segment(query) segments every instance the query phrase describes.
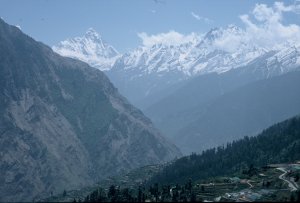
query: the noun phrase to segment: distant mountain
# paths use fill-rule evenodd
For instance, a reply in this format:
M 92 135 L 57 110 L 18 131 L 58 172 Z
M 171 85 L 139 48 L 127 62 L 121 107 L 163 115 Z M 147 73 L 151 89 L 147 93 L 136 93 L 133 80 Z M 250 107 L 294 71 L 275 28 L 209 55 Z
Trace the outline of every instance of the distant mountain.
M 216 40 L 226 35 L 242 35 L 244 32 L 235 26 L 230 26 L 223 28 L 213 29 L 205 35 L 187 43 L 175 46 L 171 45 L 156 44 L 151 47 L 140 47 L 128 53 L 123 54 L 116 62 L 107 74 L 119 90 L 128 97 L 130 101 L 144 109 L 150 105 L 149 101 L 157 101 L 156 97 L 164 90 L 171 92 L 174 90 L 173 86 L 185 81 L 195 76 L 212 73 L 222 73 L 248 63 L 255 58 L 267 52 L 267 50 L 249 45 L 241 45 L 240 48 L 233 52 L 220 49 L 215 45 Z
M 118 69 L 123 69 L 129 71 L 132 69 L 139 70 L 140 74 L 145 75 L 153 73 L 156 73 L 160 75 L 164 74 L 168 74 L 171 72 L 180 72 L 182 75 L 191 76 L 199 74 L 205 74 L 214 72 L 219 73 L 225 72 L 239 66 L 246 64 L 255 58 L 267 52 L 268 50 L 248 44 L 242 44 L 235 50 L 223 50 L 216 45 L 216 41 L 225 36 L 230 35 L 240 36 L 244 34 L 244 31 L 235 26 L 231 25 L 225 28 L 216 28 L 211 30 L 202 37 L 196 35 L 193 41 L 178 45 L 174 45 L 156 44 L 151 47 L 140 47 L 130 52 L 126 53 L 119 59 L 114 68 Z M 121 65 L 117 63 L 122 63 L 122 67 Z
M 290 72 L 300 70 L 299 59 L 300 61 L 300 49 L 294 46 L 280 51 L 281 52 L 271 51 L 255 59 L 244 66 L 227 71 L 221 74 L 213 73 L 197 76 L 170 88 L 162 91 L 156 94 L 157 100 L 153 100 L 153 104 L 148 107 L 144 111 L 152 120 L 158 128 L 162 130 L 167 135 L 172 137 L 182 128 L 201 117 L 201 111 L 203 111 L 209 103 L 221 96 L 247 84 L 281 75 Z
M 290 71 L 286 66 L 287 65 L 292 68 L 294 64 L 300 64 L 299 49 L 300 43 L 289 43 L 278 45 L 276 49 L 265 48 L 242 40 L 245 35 L 245 31 L 235 25 L 230 25 L 224 28 L 214 28 L 202 36 L 195 35 L 194 39 L 189 42 L 177 45 L 155 44 L 151 47 L 141 46 L 129 52 L 114 57 L 108 68 L 106 59 L 101 61 L 104 63 L 106 73 L 111 80 L 118 89 L 124 95 L 133 103 L 144 109 L 145 109 L 164 97 L 163 95 L 171 93 L 182 83 L 196 76 L 214 73 L 222 74 L 231 70 L 246 66 L 262 57 L 266 55 L 270 57 L 267 64 L 273 67 L 278 64 L 278 70 L 284 73 Z M 53 50 L 63 55 L 78 58 L 77 55 L 84 55 L 84 50 L 73 48 L 78 45 L 63 46 L 61 42 L 61 49 L 67 53 L 72 51 L 72 54 L 65 54 L 61 52 L 54 45 Z M 272 75 L 273 70 L 264 69 L 266 75 Z M 98 65 L 90 64 L 95 67 L 101 67 L 100 57 Z M 232 41 L 228 47 L 223 44 L 228 41 Z M 88 60 L 83 60 L 89 63 Z
M 256 134 L 263 129 L 272 124 L 296 115 L 300 113 L 300 94 L 297 92 L 300 85 L 300 71 L 295 71 L 279 76 L 257 81 L 237 88 L 206 103 L 201 104 L 185 111 L 185 116 L 190 119 L 188 123 L 176 131 L 174 139 L 183 152 L 188 153 L 193 152 L 197 152 L 235 140 L 247 135 L 251 136 Z M 171 126 L 183 126 L 178 123 L 179 119 L 171 124 Z M 179 114 L 174 116 L 182 119 L 186 119 L 185 117 L 181 118 Z M 160 126 L 162 130 L 164 128 Z
M 140 111 L 130 104 L 116 89 L 102 72 L 80 61 L 59 56 L 48 47 L 23 34 L 18 28 L 11 26 L 0 20 L 0 158 L 0 201 L 31 201 L 39 197 L 60 193 L 65 189 L 77 188 L 92 184 L 105 177 L 145 165 L 165 162 L 181 155 L 178 149 L 161 135 L 148 118 Z M 106 56 L 114 56 L 118 54 L 112 51 Z M 87 33 L 91 38 L 94 33 Z
M 114 62 L 120 55 L 116 49 L 110 45 L 105 42 L 102 38 L 93 28 L 89 28 L 83 37 L 76 37 L 72 39 L 68 39 L 59 43 L 58 45 L 52 47 L 54 51 L 58 53 L 63 56 L 71 57 L 85 62 L 101 70 L 109 70 Z
M 234 115 L 226 110 L 223 103 L 216 107 L 221 113 L 212 118 L 208 116 L 214 102 L 233 92 L 239 93 L 237 89 L 260 80 L 266 80 L 292 72 L 300 70 L 300 46 L 299 42 L 279 44 L 273 49 L 258 46 L 248 41 L 242 40 L 246 34 L 244 30 L 233 25 L 223 28 L 215 28 L 202 36 L 197 36 L 189 42 L 178 45 L 155 44 L 151 47 L 142 46 L 132 51 L 121 55 L 114 63 L 110 69 L 105 72 L 121 93 L 127 96 L 129 100 L 141 108 L 164 134 L 172 138 L 185 152 L 198 151 L 238 138 L 247 134 L 253 134 L 274 122 L 299 113 L 297 106 L 292 110 L 286 108 L 290 105 L 295 104 L 297 95 L 288 95 L 289 105 L 277 103 L 277 108 L 266 110 L 264 116 L 259 115 L 262 109 L 245 110 L 248 114 L 241 115 L 235 118 L 241 126 L 230 125 L 228 127 L 224 124 L 230 120 L 223 117 L 223 112 L 229 113 L 229 117 Z M 248 101 L 238 98 L 231 104 L 238 105 L 243 105 L 259 96 L 250 91 Z M 259 125 L 250 127 L 251 122 L 246 119 L 252 115 L 254 119 L 261 121 Z M 281 87 L 277 95 L 268 95 L 271 97 L 282 97 L 286 90 Z M 214 128 L 206 122 L 216 122 L 219 117 L 225 121 L 219 119 Z M 212 141 L 204 140 L 209 136 L 207 132 L 212 133 Z M 221 139 L 221 131 L 229 132 Z M 271 102 L 268 98 L 260 97 L 271 103 L 275 103 L 277 99 Z M 298 81 L 293 80 L 295 88 L 298 84 Z M 296 90 L 289 85 L 286 89 Z M 277 118 L 271 116 L 280 112 Z M 269 94 L 273 94 L 271 85 Z M 227 40 L 233 41 L 228 46 Z M 241 131 L 241 127 L 249 130 Z M 218 137 L 214 131 L 218 131 Z M 291 84 L 286 82 L 282 85 Z M 210 126 L 208 130 L 205 125 Z

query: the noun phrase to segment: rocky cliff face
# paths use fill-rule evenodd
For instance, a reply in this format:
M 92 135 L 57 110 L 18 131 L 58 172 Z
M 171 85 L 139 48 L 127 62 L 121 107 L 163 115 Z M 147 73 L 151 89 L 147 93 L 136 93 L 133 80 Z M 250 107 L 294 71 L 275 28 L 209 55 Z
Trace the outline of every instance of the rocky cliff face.
M 48 47 L 36 41 L 25 35 L 16 27 L 7 25 L 4 21 L 0 20 L 0 161 L 0 201 L 30 201 L 40 197 L 62 192 L 66 188 L 76 188 L 90 184 L 106 176 L 148 164 L 159 163 L 170 160 L 180 155 L 179 150 L 165 139 L 154 127 L 149 119 L 140 111 L 127 102 L 102 72 L 87 65 L 77 60 L 62 57 L 56 54 Z

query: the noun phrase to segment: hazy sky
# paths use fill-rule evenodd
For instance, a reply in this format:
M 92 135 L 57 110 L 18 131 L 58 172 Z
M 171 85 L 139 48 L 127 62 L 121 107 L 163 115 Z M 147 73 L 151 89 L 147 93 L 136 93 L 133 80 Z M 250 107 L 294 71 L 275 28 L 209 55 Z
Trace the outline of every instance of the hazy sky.
M 229 24 L 233 24 L 244 27 L 246 22 L 242 22 L 240 16 L 247 14 L 251 14 L 256 4 L 265 4 L 271 7 L 275 1 L 265 0 L 266 1 L 250 0 L 205 0 L 114 0 L 25 0 L 0 0 L 0 15 L 4 20 L 10 24 L 21 26 L 22 31 L 39 41 L 41 41 L 51 46 L 67 38 L 83 35 L 88 28 L 92 27 L 102 35 L 103 39 L 112 45 L 121 52 L 132 49 L 142 43 L 141 33 L 149 35 L 156 35 L 160 33 L 166 33 L 172 30 L 182 34 L 187 35 L 192 32 L 201 33 L 207 32 L 210 28 L 224 26 Z M 285 12 L 282 21 L 286 24 L 294 23 L 299 25 L 300 18 L 299 14 Z M 299 3 L 299 1 L 289 0 L 291 1 L 284 1 L 284 5 L 293 5 Z

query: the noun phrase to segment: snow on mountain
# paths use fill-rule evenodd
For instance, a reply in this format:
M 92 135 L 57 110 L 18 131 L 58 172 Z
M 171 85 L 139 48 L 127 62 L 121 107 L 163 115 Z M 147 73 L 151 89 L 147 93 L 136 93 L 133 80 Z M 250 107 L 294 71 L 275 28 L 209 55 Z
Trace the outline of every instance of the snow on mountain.
M 293 45 L 295 46 L 285 48 L 275 54 L 271 57 L 267 59 L 267 64 L 268 76 L 272 76 L 272 72 L 276 71 L 277 72 L 280 74 L 286 73 L 292 71 L 300 65 L 300 46 L 298 45 Z
M 246 31 L 234 25 L 230 25 L 224 28 L 213 28 L 202 37 L 199 35 L 189 42 L 175 45 L 165 44 L 155 44 L 152 46 L 141 46 L 129 52 L 120 55 L 112 46 L 104 42 L 101 37 L 94 29 L 90 28 L 83 37 L 77 37 L 63 41 L 52 47 L 54 51 L 62 55 L 79 59 L 88 63 L 92 66 L 104 71 L 108 71 L 114 68 L 117 72 L 121 67 L 122 71 L 127 70 L 135 73 L 134 78 L 149 74 L 158 73 L 159 75 L 166 74 L 170 72 L 176 72 L 185 77 L 214 72 L 221 73 L 228 71 L 228 70 L 246 65 L 258 57 L 272 50 L 266 48 L 260 47 L 252 43 L 247 37 Z M 276 51 L 281 55 L 285 52 L 293 49 L 298 50 L 299 46 L 288 44 L 278 46 Z M 277 56 L 273 59 L 269 59 L 271 64 Z
M 93 29 L 89 29 L 84 36 L 66 40 L 53 47 L 53 50 L 62 55 L 79 59 L 84 61 L 95 67 L 105 71 L 108 76 L 121 93 L 124 95 L 134 104 L 141 107 L 140 103 L 146 98 L 183 80 L 196 76 L 215 72 L 221 74 L 235 68 L 239 68 L 263 59 L 264 67 L 258 67 L 265 77 L 269 77 L 291 71 L 300 64 L 299 43 L 292 42 L 278 43 L 275 47 L 263 47 L 253 42 L 247 31 L 234 25 L 230 25 L 224 28 L 216 28 L 212 29 L 204 35 L 199 35 L 195 34 L 191 40 L 176 44 L 168 43 L 155 43 L 151 46 L 142 45 L 133 50 L 123 54 L 119 54 L 113 47 L 105 43 L 97 33 Z
M 101 70 L 107 70 L 111 68 L 117 58 L 120 56 L 118 52 L 115 48 L 103 41 L 101 37 L 93 28 L 89 28 L 83 37 L 76 37 L 72 39 L 68 39 L 59 43 L 58 45 L 52 47 L 52 49 L 60 55 L 78 59 L 88 63 L 88 64 Z
M 268 50 L 245 43 L 241 40 L 245 32 L 236 26 L 231 25 L 223 29 L 224 28 L 213 29 L 206 34 L 203 38 L 200 37 L 196 40 L 175 46 L 171 45 L 156 44 L 151 47 L 144 47 L 142 46 L 124 55 L 117 60 L 124 65 L 123 69 L 136 69 L 141 71 L 140 75 L 149 74 L 155 72 L 162 74 L 172 71 L 180 72 L 186 76 L 191 76 L 199 74 L 204 74 L 212 72 L 222 73 L 239 66 L 246 64 L 255 58 L 267 52 Z

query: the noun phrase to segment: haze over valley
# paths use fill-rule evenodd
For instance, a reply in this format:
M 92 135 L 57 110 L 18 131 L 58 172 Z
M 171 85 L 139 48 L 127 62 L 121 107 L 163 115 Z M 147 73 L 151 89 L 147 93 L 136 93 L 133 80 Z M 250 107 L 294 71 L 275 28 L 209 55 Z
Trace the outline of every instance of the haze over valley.
M 183 1 L 158 0 L 152 1 L 47 1 L 0 1 L 0 202 L 185 202 L 218 201 L 293 201 L 300 200 L 300 50 L 300 1 L 248 1 L 243 3 L 233 0 L 227 2 Z
M 176 38 L 180 34 L 175 31 L 149 36 L 145 33 L 137 34 L 142 40 L 143 44 L 129 52 L 119 53 L 113 46 L 108 44 L 95 29 L 89 28 L 83 36 L 65 40 L 52 47 L 54 51 L 62 55 L 82 60 L 94 67 L 103 71 L 123 95 L 132 103 L 140 108 L 166 136 L 179 146 L 184 153 L 198 152 L 249 135 L 254 135 L 272 124 L 297 115 L 300 111 L 299 96 L 296 92 L 299 85 L 299 79 L 294 76 L 300 70 L 300 54 L 299 25 L 283 25 L 282 20 L 284 12 L 292 12 L 293 8 L 278 2 L 270 7 L 263 5 L 256 5 L 249 15 L 240 15 L 240 19 L 245 25 L 245 29 L 232 24 L 217 28 L 212 28 L 208 32 L 201 34 L 194 33 Z M 250 22 L 250 17 L 254 18 L 258 23 Z M 287 74 L 294 71 L 295 74 Z

